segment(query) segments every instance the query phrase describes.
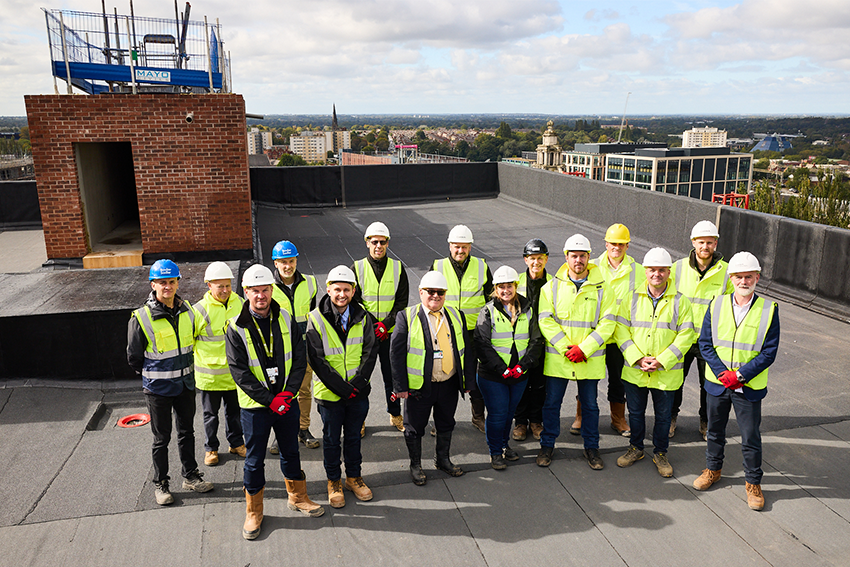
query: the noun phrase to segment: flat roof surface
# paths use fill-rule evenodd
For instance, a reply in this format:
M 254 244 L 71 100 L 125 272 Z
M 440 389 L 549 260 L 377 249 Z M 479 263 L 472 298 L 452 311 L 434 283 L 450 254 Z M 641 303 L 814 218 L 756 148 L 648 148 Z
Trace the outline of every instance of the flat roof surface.
M 138 381 L 103 383 L 8 380 L 0 382 L 0 496 L 0 556 L 17 565 L 302 565 L 467 565 L 696 566 L 845 566 L 850 555 L 850 489 L 845 479 L 850 449 L 849 325 L 779 301 L 783 335 L 763 407 L 765 510 L 757 513 L 747 508 L 737 428 L 732 418 L 722 479 L 707 492 L 697 492 L 690 485 L 705 466 L 705 445 L 698 433 L 696 370 L 685 382 L 685 399 L 669 454 L 675 477 L 663 480 L 648 457 L 626 470 L 614 464 L 629 442 L 611 430 L 604 381 L 600 384 L 600 432 L 605 470 L 592 471 L 581 456 L 581 439 L 565 432 L 572 420 L 575 385 L 569 385 L 562 413 L 562 429 L 551 468 L 538 468 L 533 462 L 539 446 L 533 439 L 511 443 L 522 457 L 503 471 L 491 470 L 484 436 L 471 426 L 469 402 L 459 403 L 452 455 L 468 474 L 454 479 L 432 468 L 433 438 L 423 439 L 423 463 L 429 482 L 421 488 L 410 483 L 404 439 L 390 424 L 382 399 L 380 369 L 375 371 L 363 451 L 363 476 L 376 498 L 360 503 L 348 492 L 344 509 L 328 507 L 321 449 L 300 451 L 310 496 L 327 509 L 317 520 L 287 510 L 283 477 L 273 455 L 266 459 L 267 484 L 263 532 L 251 543 L 241 538 L 245 506 L 241 491 L 242 461 L 224 452 L 219 466 L 200 468 L 216 488 L 209 494 L 186 493 L 180 486 L 175 440 L 169 445 L 175 504 L 162 509 L 153 502 L 149 426 L 123 430 L 115 425 L 119 417 L 147 411 Z M 390 252 L 407 266 L 413 290 L 433 259 L 447 255 L 446 235 L 453 224 L 466 223 L 475 235 L 473 254 L 486 258 L 493 270 L 504 262 L 520 269 L 522 245 L 532 237 L 544 238 L 552 252 L 550 267 L 557 268 L 564 239 L 578 231 L 589 237 L 596 257 L 602 250 L 603 227 L 582 226 L 576 219 L 538 213 L 502 196 L 498 199 L 406 206 L 323 210 L 308 214 L 261 208 L 256 217 L 265 259 L 276 239 L 292 239 L 300 249 L 299 269 L 323 278 L 331 267 L 364 257 L 363 229 L 376 219 L 387 223 L 392 235 Z M 195 418 L 196 455 L 203 455 L 201 411 Z M 652 243 L 634 242 L 629 252 L 640 260 Z M 313 406 L 311 431 L 320 437 L 321 419 Z

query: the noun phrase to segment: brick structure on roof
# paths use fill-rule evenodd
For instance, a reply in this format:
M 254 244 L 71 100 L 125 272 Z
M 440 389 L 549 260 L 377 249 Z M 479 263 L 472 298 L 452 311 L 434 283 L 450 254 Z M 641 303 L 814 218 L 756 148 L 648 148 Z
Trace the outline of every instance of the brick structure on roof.
M 91 252 L 78 178 L 75 144 L 90 142 L 130 142 L 144 254 L 248 250 L 252 248 L 251 208 L 244 99 L 238 94 L 163 94 L 57 95 L 30 95 L 25 98 L 47 255 L 51 259 L 80 258 Z

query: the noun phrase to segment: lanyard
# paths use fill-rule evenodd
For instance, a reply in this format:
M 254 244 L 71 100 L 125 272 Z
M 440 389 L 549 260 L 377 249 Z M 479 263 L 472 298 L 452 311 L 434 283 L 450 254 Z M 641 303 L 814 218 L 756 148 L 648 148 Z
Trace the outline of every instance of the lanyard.
M 270 345 L 267 345 L 262 332 L 255 318 L 253 316 L 252 319 L 258 332 L 261 342 L 270 364 L 273 362 L 273 350 L 274 346 L 273 335 L 273 330 L 270 323 Z
M 433 312 L 428 311 L 428 315 L 429 328 L 431 331 L 433 340 L 435 345 L 438 345 L 438 335 L 441 328 L 448 314 L 440 312 Z M 439 318 L 439 322 L 436 329 L 434 329 L 433 322 L 430 315 L 435 315 L 436 313 L 440 313 L 441 317 Z

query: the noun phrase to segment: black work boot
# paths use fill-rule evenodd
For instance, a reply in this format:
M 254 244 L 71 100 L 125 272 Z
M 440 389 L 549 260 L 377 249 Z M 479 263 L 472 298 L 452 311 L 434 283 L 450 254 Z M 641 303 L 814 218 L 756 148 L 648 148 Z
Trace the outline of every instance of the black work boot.
M 405 435 L 404 437 L 408 450 L 410 461 L 410 472 L 413 483 L 418 486 L 424 485 L 426 482 L 426 476 L 421 467 L 421 438 Z
M 452 463 L 449 456 L 452 436 L 452 432 L 446 432 L 442 433 L 438 431 L 436 437 L 436 450 L 435 465 L 437 469 L 441 470 L 454 477 L 462 476 L 465 472 L 458 466 Z

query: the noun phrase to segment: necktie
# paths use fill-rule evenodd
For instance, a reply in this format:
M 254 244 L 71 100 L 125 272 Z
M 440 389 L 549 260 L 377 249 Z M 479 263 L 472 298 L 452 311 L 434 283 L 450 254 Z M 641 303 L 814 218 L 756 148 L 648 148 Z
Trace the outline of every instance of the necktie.
M 438 312 L 431 313 L 435 318 L 437 330 L 437 340 L 439 347 L 443 354 L 442 363 L 442 369 L 445 374 L 451 374 L 453 369 L 454 361 L 453 351 L 451 341 L 449 334 L 448 324 L 440 325 L 442 314 Z

